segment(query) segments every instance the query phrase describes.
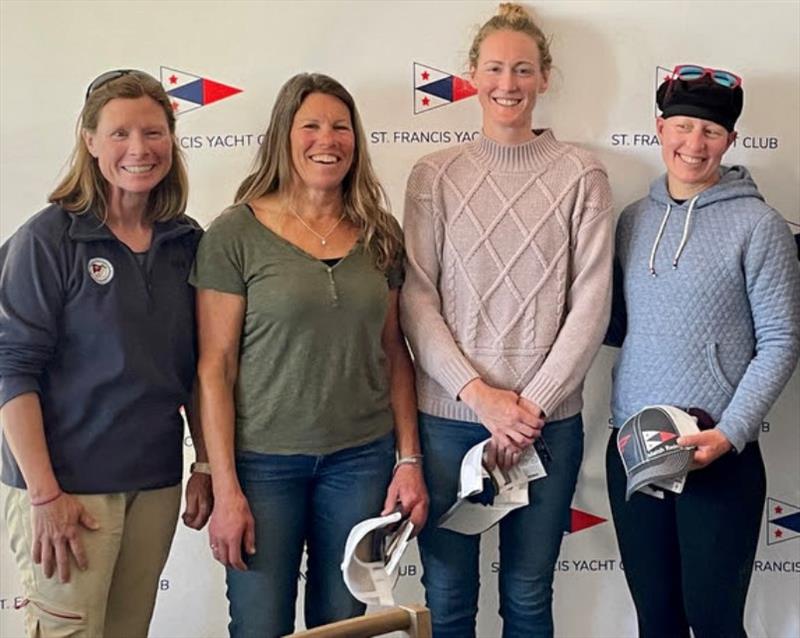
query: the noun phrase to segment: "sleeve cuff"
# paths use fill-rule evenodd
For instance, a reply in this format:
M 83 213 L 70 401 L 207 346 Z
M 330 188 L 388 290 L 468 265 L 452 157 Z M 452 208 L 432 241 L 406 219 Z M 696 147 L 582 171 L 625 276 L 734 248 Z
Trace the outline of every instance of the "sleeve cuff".
M 751 438 L 747 436 L 746 428 L 737 425 L 728 420 L 726 421 L 722 421 L 715 427 L 726 437 L 733 447 L 737 454 L 742 452 L 745 446 L 751 439 Z
M 566 398 L 566 394 L 563 389 L 562 385 L 540 371 L 534 377 L 527 387 L 522 391 L 521 396 L 531 401 L 540 407 L 544 415 L 551 415 L 562 401 Z
M 441 366 L 437 380 L 447 391 L 454 399 L 458 399 L 461 391 L 470 381 L 480 377 L 479 373 L 472 367 L 466 359 L 462 358 L 455 358 Z
M 31 392 L 40 394 L 40 387 L 36 377 L 29 375 L 5 375 L 0 377 L 0 407 L 1 407 L 18 396 Z

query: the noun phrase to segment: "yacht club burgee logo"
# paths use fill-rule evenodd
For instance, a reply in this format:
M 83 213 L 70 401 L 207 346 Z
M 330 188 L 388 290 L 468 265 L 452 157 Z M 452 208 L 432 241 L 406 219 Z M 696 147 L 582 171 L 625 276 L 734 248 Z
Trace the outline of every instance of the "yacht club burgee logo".
M 174 112 L 179 115 L 198 109 L 241 92 L 241 89 L 200 76 L 168 67 L 160 66 L 160 80 L 171 101 Z
M 779 543 L 794 539 L 800 537 L 800 508 L 789 503 L 772 498 L 768 498 L 766 515 L 767 521 L 767 534 L 766 541 L 768 545 Z
M 445 106 L 472 96 L 477 93 L 475 87 L 465 79 L 430 66 L 414 62 L 413 66 L 414 78 L 414 100 L 413 113 L 418 114 Z
M 569 527 L 564 530 L 564 534 L 569 534 L 579 532 L 603 523 L 607 521 L 606 519 L 591 513 L 573 507 L 570 511 L 570 520 Z

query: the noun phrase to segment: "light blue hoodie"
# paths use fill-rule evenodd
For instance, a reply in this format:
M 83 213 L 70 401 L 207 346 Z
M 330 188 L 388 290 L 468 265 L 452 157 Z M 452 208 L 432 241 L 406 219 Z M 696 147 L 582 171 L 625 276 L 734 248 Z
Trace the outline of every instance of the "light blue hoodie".
M 617 227 L 616 244 L 627 316 L 627 332 L 613 374 L 612 414 L 615 427 L 646 405 L 659 404 L 702 408 L 710 414 L 737 451 L 758 437 L 760 424 L 792 374 L 800 353 L 800 272 L 794 240 L 782 216 L 766 204 L 745 167 L 722 167 L 720 182 L 680 205 L 670 198 L 663 175 L 652 183 L 649 195 L 624 209 Z

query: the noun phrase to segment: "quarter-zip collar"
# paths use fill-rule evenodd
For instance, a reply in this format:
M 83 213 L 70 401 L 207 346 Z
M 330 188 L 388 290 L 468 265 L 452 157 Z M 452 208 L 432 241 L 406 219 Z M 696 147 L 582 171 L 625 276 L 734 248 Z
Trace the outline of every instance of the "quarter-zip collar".
M 83 213 L 70 215 L 70 225 L 68 229 L 68 236 L 75 241 L 88 242 L 110 240 L 117 240 L 115 236 L 109 229 L 106 224 L 89 211 Z M 165 241 L 190 233 L 200 231 L 200 227 L 186 216 L 182 216 L 165 222 L 154 222 L 153 227 L 153 234 L 151 248 Z

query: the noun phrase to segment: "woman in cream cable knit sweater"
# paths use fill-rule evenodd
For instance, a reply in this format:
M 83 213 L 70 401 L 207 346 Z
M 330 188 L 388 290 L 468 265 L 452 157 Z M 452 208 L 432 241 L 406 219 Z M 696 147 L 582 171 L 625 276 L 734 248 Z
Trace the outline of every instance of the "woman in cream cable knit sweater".
M 483 111 L 483 134 L 473 142 L 427 155 L 415 165 L 408 181 L 405 214 L 408 272 L 401 299 L 402 322 L 415 356 L 425 474 L 431 497 L 429 524 L 420 537 L 426 595 L 437 637 L 474 637 L 479 585 L 479 538 L 436 528 L 439 517 L 455 502 L 462 456 L 474 444 L 492 436 L 490 462 L 505 468 L 516 463 L 522 450 L 541 436 L 549 450 L 548 476 L 531 484 L 529 505 L 511 512 L 500 523 L 500 612 L 504 622 L 503 637 L 553 636 L 551 605 L 553 570 L 568 517 L 583 449 L 582 382 L 603 338 L 610 305 L 612 246 L 611 193 L 604 168 L 589 152 L 558 141 L 549 129 L 532 129 L 532 113 L 538 96 L 547 89 L 551 60 L 546 38 L 522 7 L 502 3 L 499 13 L 480 28 L 470 51 L 471 76 Z

